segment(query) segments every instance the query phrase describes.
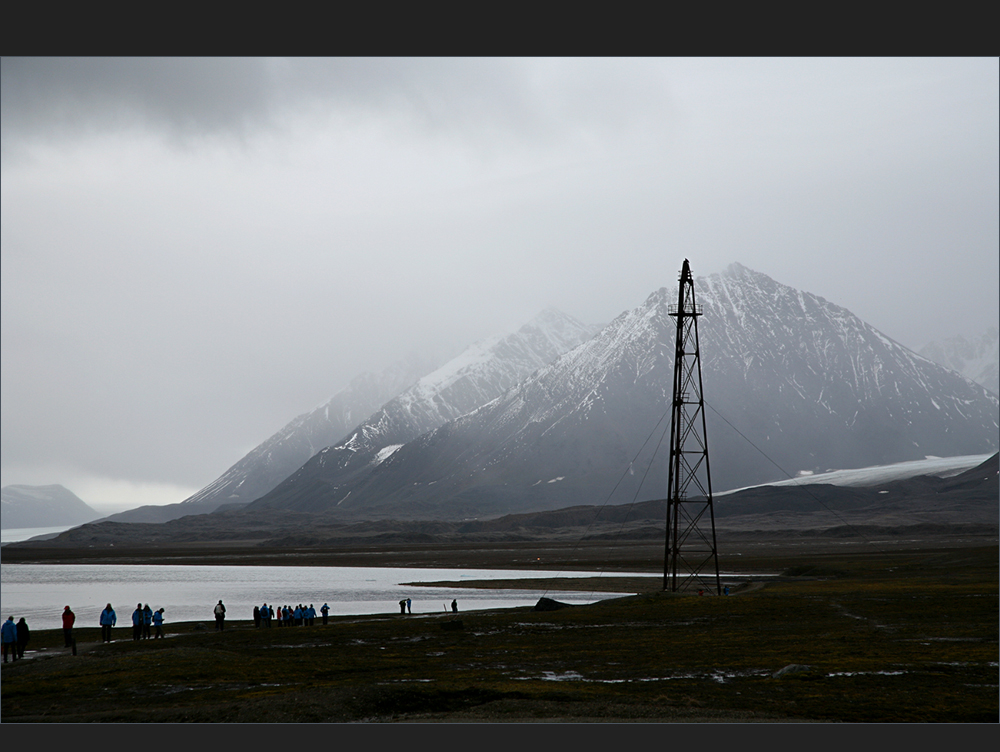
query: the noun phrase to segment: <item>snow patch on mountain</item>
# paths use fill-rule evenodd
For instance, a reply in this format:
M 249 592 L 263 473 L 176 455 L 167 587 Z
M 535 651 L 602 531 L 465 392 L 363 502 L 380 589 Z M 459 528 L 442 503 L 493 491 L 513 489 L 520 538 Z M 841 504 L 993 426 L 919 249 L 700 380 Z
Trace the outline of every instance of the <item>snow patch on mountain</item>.
M 791 479 L 726 491 L 714 496 L 722 496 L 755 487 L 766 486 L 793 486 L 823 484 L 846 487 L 871 487 L 894 481 L 901 480 L 927 475 L 945 478 L 957 475 L 981 464 L 991 457 L 991 453 L 953 457 L 928 457 L 924 459 L 863 468 L 834 470 L 823 473 L 810 473 Z

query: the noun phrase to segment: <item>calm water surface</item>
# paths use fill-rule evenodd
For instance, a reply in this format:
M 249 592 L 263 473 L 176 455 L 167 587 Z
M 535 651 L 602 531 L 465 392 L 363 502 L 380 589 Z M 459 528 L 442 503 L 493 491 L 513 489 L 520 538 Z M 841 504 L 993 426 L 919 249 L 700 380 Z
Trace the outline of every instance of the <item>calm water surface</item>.
M 327 602 L 332 615 L 362 615 L 399 612 L 398 600 L 411 598 L 413 614 L 441 612 L 456 598 L 461 611 L 534 605 L 542 595 L 569 603 L 580 604 L 622 595 L 615 593 L 576 593 L 530 590 L 522 591 L 404 586 L 404 582 L 594 576 L 594 572 L 567 572 L 404 568 L 152 565 L 62 565 L 0 564 L 0 621 L 13 614 L 15 621 L 23 616 L 32 629 L 61 628 L 61 613 L 67 604 L 76 613 L 76 626 L 98 626 L 99 613 L 111 601 L 119 627 L 131 627 L 131 614 L 139 601 L 155 610 L 164 607 L 165 622 L 204 620 L 213 623 L 212 607 L 221 599 L 226 606 L 228 619 L 251 619 L 254 605 L 314 605 L 317 610 Z

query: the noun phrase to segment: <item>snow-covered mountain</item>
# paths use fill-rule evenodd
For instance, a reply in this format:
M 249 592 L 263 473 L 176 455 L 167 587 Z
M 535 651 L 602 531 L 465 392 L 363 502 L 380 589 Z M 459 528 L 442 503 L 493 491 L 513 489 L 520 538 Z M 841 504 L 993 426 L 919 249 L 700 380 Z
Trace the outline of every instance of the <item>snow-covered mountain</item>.
M 995 394 L 1000 394 L 1000 330 L 996 327 L 989 327 L 981 336 L 970 341 L 961 336 L 957 336 L 927 344 L 918 352 L 925 357 L 958 372 L 985 387 Z
M 368 422 L 343 443 L 322 452 L 249 509 L 270 508 L 413 516 L 477 516 L 662 496 L 666 483 L 666 448 L 651 462 L 652 450 L 668 430 L 675 322 L 666 312 L 677 291 L 660 288 L 636 309 L 623 313 L 596 336 L 531 375 L 498 398 L 413 440 L 381 432 L 381 453 L 366 443 Z M 869 466 L 937 456 L 981 454 L 996 451 L 1000 432 L 1000 408 L 995 394 L 908 350 L 842 308 L 812 294 L 796 290 L 735 263 L 723 273 L 695 280 L 696 300 L 705 310 L 699 324 L 713 486 L 718 491 L 777 480 L 799 472 Z M 365 471 L 349 473 L 356 449 Z M 408 402 L 401 398 L 396 409 L 406 418 Z
M 533 372 L 547 365 L 594 334 L 596 327 L 585 325 L 572 317 L 553 309 L 547 309 L 512 334 L 493 337 L 476 344 L 448 363 L 417 381 L 414 385 L 391 400 L 353 429 L 345 439 L 322 450 L 282 484 L 303 488 L 304 484 L 318 483 L 317 493 L 322 494 L 345 485 L 351 480 L 366 475 L 406 443 L 497 398 Z M 328 499 L 335 504 L 343 499 Z
M 60 485 L 35 486 L 23 485 L 9 485 L 0 489 L 0 525 L 4 529 L 42 527 L 52 527 L 81 524 L 97 519 L 100 515 L 72 492 Z
M 378 374 L 367 372 L 355 377 L 346 388 L 334 395 L 329 401 L 312 411 L 299 416 L 255 448 L 212 483 L 181 503 L 189 504 L 249 502 L 265 494 L 300 467 L 320 450 L 342 439 L 352 427 L 411 385 L 431 370 L 432 365 L 415 354 Z

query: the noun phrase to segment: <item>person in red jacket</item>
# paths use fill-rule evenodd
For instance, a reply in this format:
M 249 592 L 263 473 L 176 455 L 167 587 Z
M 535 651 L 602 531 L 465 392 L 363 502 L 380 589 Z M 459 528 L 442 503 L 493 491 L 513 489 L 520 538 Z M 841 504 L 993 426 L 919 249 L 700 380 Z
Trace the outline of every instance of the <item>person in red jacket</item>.
M 70 648 L 74 642 L 73 637 L 73 628 L 75 621 L 75 615 L 67 604 L 62 615 L 62 622 L 64 635 L 65 647 Z

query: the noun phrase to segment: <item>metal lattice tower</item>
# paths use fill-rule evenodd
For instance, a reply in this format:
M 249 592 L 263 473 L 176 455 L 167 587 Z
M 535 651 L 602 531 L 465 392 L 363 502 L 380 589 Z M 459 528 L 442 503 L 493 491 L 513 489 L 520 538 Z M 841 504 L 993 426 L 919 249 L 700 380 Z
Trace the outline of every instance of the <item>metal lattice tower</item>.
M 701 306 L 695 304 L 694 286 L 688 260 L 684 260 L 679 279 L 678 304 L 669 306 L 668 314 L 676 318 L 676 335 L 667 498 L 667 523 L 664 565 L 664 590 L 711 589 L 721 596 L 714 517 L 697 322 L 702 313 Z

